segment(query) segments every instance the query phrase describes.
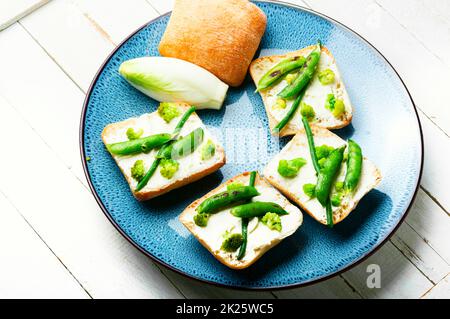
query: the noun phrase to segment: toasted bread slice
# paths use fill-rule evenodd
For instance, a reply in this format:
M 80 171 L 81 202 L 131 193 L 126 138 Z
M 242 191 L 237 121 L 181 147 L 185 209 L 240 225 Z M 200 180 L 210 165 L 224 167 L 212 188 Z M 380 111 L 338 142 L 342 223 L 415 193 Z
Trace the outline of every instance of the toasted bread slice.
M 313 107 L 316 115 L 311 123 L 320 127 L 331 129 L 341 128 L 347 126 L 351 121 L 353 112 L 353 108 L 350 99 L 346 90 L 340 73 L 337 67 L 334 57 L 326 47 L 322 47 L 321 56 L 318 68 L 313 78 L 307 88 L 302 101 L 303 102 Z M 283 118 L 290 108 L 294 100 L 286 100 L 286 108 L 282 109 L 276 107 L 277 95 L 288 83 L 284 79 L 271 87 L 260 92 L 266 111 L 271 131 Z M 310 46 L 299 50 L 281 55 L 267 56 L 259 58 L 253 61 L 250 66 L 250 73 L 256 85 L 266 72 L 282 60 L 289 57 L 300 56 L 306 57 L 316 46 Z M 345 107 L 345 114 L 339 118 L 334 117 L 332 113 L 325 106 L 327 95 L 333 93 L 335 98 L 343 100 Z M 281 131 L 279 135 L 284 136 L 296 134 L 302 127 L 300 111 L 297 111 L 289 122 Z M 330 69 L 335 73 L 335 79 L 333 83 L 326 85 L 321 84 L 317 75 L 321 70 Z
M 301 211 L 295 206 L 290 203 L 285 197 L 269 184 L 257 175 L 255 186 L 261 194 L 253 198 L 252 201 L 268 201 L 277 203 L 290 213 L 281 217 L 282 228 L 280 232 L 270 229 L 256 218 L 250 220 L 248 228 L 248 238 L 246 252 L 245 256 L 240 260 L 236 259 L 238 251 L 231 253 L 221 250 L 221 246 L 224 239 L 224 234 L 229 233 L 241 233 L 241 218 L 233 216 L 230 212 L 230 208 L 225 209 L 210 216 L 207 227 L 200 227 L 195 224 L 193 218 L 196 214 L 196 208 L 200 204 L 207 198 L 225 190 L 230 183 L 238 182 L 248 186 L 250 173 L 246 172 L 231 179 L 221 185 L 204 196 L 196 200 L 185 209 L 179 217 L 180 220 L 195 237 L 199 240 L 201 244 L 213 254 L 220 262 L 229 267 L 235 269 L 240 269 L 247 268 L 259 259 L 263 254 L 276 245 L 283 239 L 293 234 L 302 223 L 303 217 Z
M 319 202 L 316 198 L 310 198 L 303 192 L 303 185 L 309 183 L 316 184 L 317 178 L 311 159 L 306 135 L 303 129 L 292 138 L 292 139 L 267 165 L 264 170 L 264 175 L 266 179 L 286 196 L 296 203 L 310 215 L 322 224 L 327 224 L 326 217 L 326 210 Z M 333 223 L 336 224 L 342 221 L 357 205 L 360 199 L 372 189 L 376 187 L 381 181 L 381 174 L 377 167 L 367 159 L 363 158 L 361 178 L 356 189 L 351 193 L 343 197 L 341 201 L 341 206 L 337 207 L 333 207 Z M 338 136 L 326 129 L 312 126 L 312 130 L 316 147 L 323 145 L 327 145 L 336 148 L 344 145 L 347 143 Z M 277 170 L 280 159 L 291 159 L 299 157 L 304 158 L 307 162 L 300 170 L 297 176 L 292 178 L 286 178 L 280 175 Z M 347 167 L 346 163 L 343 163 L 335 181 L 342 181 L 344 180 Z
M 176 160 L 179 164 L 179 169 L 171 179 L 167 179 L 161 175 L 159 166 L 151 178 L 146 186 L 140 191 L 136 192 L 137 181 L 131 177 L 131 168 L 137 160 L 143 160 L 145 169 L 148 170 L 155 158 L 157 150 L 153 150 L 147 154 L 143 153 L 135 155 L 124 156 L 112 155 L 127 181 L 134 196 L 141 201 L 147 200 L 165 193 L 200 179 L 205 176 L 217 170 L 224 165 L 226 161 L 224 150 L 221 146 L 206 128 L 196 113 L 192 113 L 180 132 L 180 136 L 186 135 L 198 127 L 202 127 L 204 131 L 203 143 L 191 154 Z M 181 111 L 179 116 L 167 123 L 159 116 L 158 112 L 154 112 L 120 122 L 107 125 L 102 132 L 102 139 L 105 144 L 121 142 L 127 140 L 126 130 L 131 127 L 136 130 L 143 129 L 143 137 L 161 133 L 172 133 L 175 127 L 182 115 L 190 106 L 183 103 L 178 103 L 178 107 Z M 209 160 L 201 160 L 201 152 L 202 146 L 210 139 L 215 145 L 215 153 Z

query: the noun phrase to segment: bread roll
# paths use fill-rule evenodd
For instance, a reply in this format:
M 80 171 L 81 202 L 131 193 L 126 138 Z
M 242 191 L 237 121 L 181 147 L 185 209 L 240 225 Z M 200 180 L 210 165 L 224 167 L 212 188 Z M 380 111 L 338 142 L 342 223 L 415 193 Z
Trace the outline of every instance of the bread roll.
M 198 65 L 206 69 L 231 86 L 239 86 L 244 80 L 247 70 L 258 47 L 265 30 L 267 19 L 264 13 L 255 5 L 246 0 L 176 0 L 174 8 L 167 27 L 159 46 L 159 51 L 162 56 L 179 58 Z

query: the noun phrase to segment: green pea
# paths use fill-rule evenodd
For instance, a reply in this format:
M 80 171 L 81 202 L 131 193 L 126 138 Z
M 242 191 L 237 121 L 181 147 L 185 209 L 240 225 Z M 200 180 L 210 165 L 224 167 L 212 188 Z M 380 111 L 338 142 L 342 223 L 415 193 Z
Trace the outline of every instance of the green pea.
M 306 61 L 304 57 L 300 56 L 295 56 L 283 60 L 277 64 L 272 68 L 259 80 L 256 92 L 257 91 L 260 91 L 270 87 L 271 86 L 280 79 L 283 75 L 301 67 Z
M 298 74 L 295 80 L 289 85 L 282 90 L 278 95 L 279 96 L 286 99 L 292 98 L 298 95 L 302 89 L 308 85 L 312 78 L 319 63 L 321 52 L 321 46 L 320 41 L 316 47 L 308 56 L 305 63 L 300 69 Z
M 316 196 L 320 203 L 325 207 L 326 203 L 329 198 L 330 193 L 333 182 L 340 168 L 343 158 L 343 154 L 346 146 L 333 150 L 325 162 L 323 168 L 319 171 L 316 189 Z
M 356 187 L 360 179 L 362 170 L 362 164 L 363 160 L 362 151 L 360 147 L 357 143 L 350 139 L 348 142 L 349 149 L 348 151 L 347 170 L 344 182 L 344 189 L 348 191 L 353 191 Z
M 234 189 L 224 191 L 220 193 L 214 195 L 204 200 L 196 209 L 198 213 L 214 213 L 234 203 L 245 200 L 248 200 L 254 197 L 259 195 L 259 193 L 254 186 L 237 186 L 232 188 Z
M 146 153 L 153 149 L 161 146 L 171 140 L 171 135 L 163 133 L 164 134 L 157 134 L 142 138 L 121 142 L 110 144 L 107 145 L 107 149 L 111 154 L 124 156 L 125 155 L 130 155 L 142 153 Z
M 251 202 L 249 203 L 237 206 L 231 209 L 231 214 L 237 217 L 246 218 L 258 217 L 263 216 L 268 212 L 275 213 L 279 215 L 285 215 L 289 213 L 284 210 L 281 206 L 275 203 L 271 202 Z

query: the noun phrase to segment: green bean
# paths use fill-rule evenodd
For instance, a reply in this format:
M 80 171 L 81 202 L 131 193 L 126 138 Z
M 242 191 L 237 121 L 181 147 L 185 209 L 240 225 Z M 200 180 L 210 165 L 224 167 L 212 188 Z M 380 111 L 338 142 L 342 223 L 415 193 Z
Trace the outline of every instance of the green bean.
M 202 143 L 204 136 L 204 132 L 202 128 L 198 128 L 193 131 L 187 135 L 177 140 L 170 143 L 168 147 L 164 148 L 164 150 L 158 153 L 157 158 L 166 158 L 177 159 L 188 155 L 194 152 L 197 147 Z
M 129 155 L 141 153 L 146 153 L 155 148 L 159 147 L 171 140 L 171 135 L 163 133 L 164 134 L 157 134 L 145 137 L 127 141 L 110 144 L 107 145 L 107 148 L 110 153 L 116 155 Z
M 278 134 L 286 125 L 291 119 L 297 110 L 304 95 L 306 90 L 302 90 L 295 100 L 294 101 L 289 110 L 280 122 L 274 127 L 273 132 L 274 134 Z
M 225 207 L 237 202 L 244 200 L 248 200 L 255 196 L 259 196 L 259 193 L 254 186 L 240 186 L 238 187 L 232 189 L 234 190 L 227 190 L 212 196 L 204 200 L 196 209 L 199 214 L 204 213 L 211 214 L 209 213 L 214 213 Z
M 328 158 L 326 160 L 323 166 L 318 175 L 318 178 L 316 186 L 316 196 L 320 203 L 325 207 L 330 195 L 331 188 L 334 180 L 336 176 L 339 171 L 341 164 L 343 160 L 343 154 L 345 149 L 345 145 L 332 151 Z
M 301 67 L 305 63 L 306 59 L 301 56 L 295 56 L 284 59 L 277 64 L 273 67 L 260 79 L 258 83 L 256 92 L 263 90 L 271 86 L 284 75 L 292 71 Z
M 318 162 L 317 155 L 315 149 L 314 140 L 312 132 L 307 118 L 303 116 L 302 120 L 307 138 L 310 153 L 313 165 L 317 175 L 320 171 L 321 170 L 320 166 Z
M 326 210 L 327 226 L 331 228 L 333 227 L 333 222 L 334 224 L 333 217 L 333 213 L 331 203 L 331 201 L 329 197 L 326 204 Z
M 248 233 L 248 228 L 249 218 L 242 218 L 242 222 L 241 220 L 242 226 L 242 234 L 243 240 L 242 245 L 241 245 L 237 256 L 237 260 L 241 260 L 245 255 L 247 243 Z M 256 178 L 256 171 L 253 171 L 250 173 L 249 184 L 250 187 L 254 187 Z
M 231 214 L 237 217 L 245 218 L 249 218 L 262 216 L 269 212 L 275 213 L 280 215 L 284 215 L 289 214 L 281 206 L 276 203 L 270 202 L 251 202 L 249 203 L 240 205 L 235 207 L 231 210 Z
M 349 148 L 348 151 L 347 170 L 344 182 L 344 186 L 345 190 L 350 192 L 354 190 L 358 184 L 361 176 L 363 156 L 362 158 L 362 151 L 360 147 L 357 143 L 350 139 L 348 143 Z
M 167 148 L 171 145 L 171 143 L 165 143 L 158 152 L 151 166 L 142 179 L 136 187 L 135 192 L 139 191 L 145 187 L 150 179 L 153 175 L 157 168 L 160 163 L 161 159 L 162 159 L 161 154 L 165 153 Z M 172 135 L 171 134 L 172 139 L 176 138 L 191 114 L 195 111 L 195 107 L 192 106 L 186 111 L 180 120 L 177 124 Z
M 184 125 L 192 113 L 195 112 L 195 106 L 191 106 L 183 115 L 179 122 L 177 124 L 172 135 L 172 139 L 174 139 L 177 137 L 181 130 Z
M 288 99 L 297 96 L 301 90 L 307 86 L 311 80 L 319 63 L 321 52 L 321 44 L 319 40 L 315 49 L 310 53 L 306 59 L 306 61 L 300 69 L 298 74 L 292 83 L 283 89 L 278 95 L 282 98 Z

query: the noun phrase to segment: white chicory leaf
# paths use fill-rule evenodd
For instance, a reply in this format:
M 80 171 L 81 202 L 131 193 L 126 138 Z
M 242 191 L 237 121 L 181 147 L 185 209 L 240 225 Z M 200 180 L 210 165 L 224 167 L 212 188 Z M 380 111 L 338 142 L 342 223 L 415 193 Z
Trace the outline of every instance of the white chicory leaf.
M 142 57 L 123 62 L 119 69 L 119 73 L 134 87 L 145 94 L 161 102 L 184 102 L 193 105 L 198 109 L 208 108 L 213 109 L 220 109 L 226 96 L 228 85 L 224 83 L 214 75 L 208 71 L 196 65 L 186 61 L 174 58 L 162 57 Z

